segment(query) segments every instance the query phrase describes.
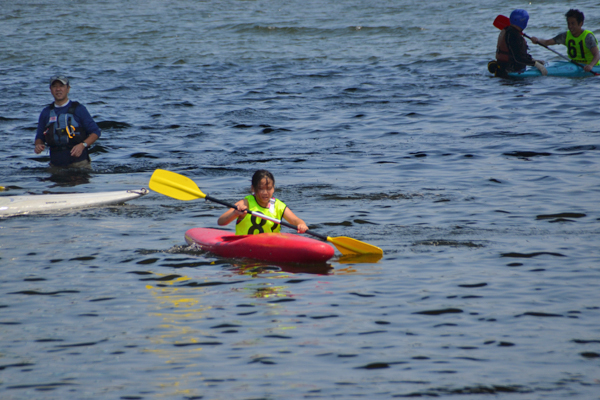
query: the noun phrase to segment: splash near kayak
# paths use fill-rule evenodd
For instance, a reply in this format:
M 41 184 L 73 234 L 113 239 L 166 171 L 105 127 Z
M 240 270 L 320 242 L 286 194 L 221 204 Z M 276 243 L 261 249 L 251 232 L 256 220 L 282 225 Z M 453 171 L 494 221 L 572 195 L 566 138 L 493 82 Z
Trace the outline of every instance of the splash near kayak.
M 107 192 L 85 193 L 54 194 L 38 195 L 4 196 L 0 197 L 0 217 L 5 217 L 35 213 L 43 213 L 71 209 L 118 204 L 138 198 L 148 193 L 147 189 L 143 188 L 139 190 L 115 191 Z
M 192 228 L 185 233 L 185 239 L 188 244 L 195 245 L 200 249 L 222 257 L 233 258 L 250 258 L 263 261 L 273 262 L 306 264 L 313 263 L 323 263 L 333 257 L 334 249 L 326 243 L 294 234 L 286 233 L 265 233 L 253 235 L 236 235 L 232 232 L 209 228 Z

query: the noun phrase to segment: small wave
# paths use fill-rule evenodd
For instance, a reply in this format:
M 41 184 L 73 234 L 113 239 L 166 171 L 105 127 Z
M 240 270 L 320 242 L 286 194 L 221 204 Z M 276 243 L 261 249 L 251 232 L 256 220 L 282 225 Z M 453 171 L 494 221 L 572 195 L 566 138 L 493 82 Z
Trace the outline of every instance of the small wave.
M 522 394 L 535 392 L 534 390 L 524 386 L 516 385 L 511 386 L 501 385 L 494 385 L 490 386 L 471 386 L 453 389 L 443 388 L 433 388 L 422 391 L 408 393 L 395 395 L 392 397 L 437 397 L 447 395 L 474 395 L 481 394 L 490 395 L 495 395 L 507 393 L 522 393 Z
M 565 147 L 557 149 L 557 151 L 573 152 L 576 151 L 590 151 L 597 150 L 599 146 L 591 145 L 579 145 L 581 146 L 577 146 Z
M 274 34 L 288 36 L 307 36 L 312 37 L 312 36 L 324 38 L 361 34 L 376 35 L 374 36 L 387 35 L 402 36 L 411 32 L 418 31 L 421 29 L 419 28 L 391 27 L 387 26 L 366 26 L 358 25 L 328 28 L 303 26 L 267 25 L 248 23 L 222 26 L 221 29 L 233 30 L 239 33 L 252 33 L 264 35 L 270 35 Z
M 563 254 L 551 252 L 542 252 L 526 253 L 522 253 L 513 252 L 509 253 L 504 253 L 501 255 L 502 257 L 519 258 L 530 258 L 537 257 L 543 255 L 549 255 L 557 257 L 565 257 Z
M 559 314 L 548 313 L 538 312 L 525 312 L 525 313 L 514 316 L 517 317 L 528 316 L 541 317 L 563 317 L 563 315 Z
M 477 283 L 475 284 L 461 284 L 457 285 L 460 287 L 469 288 L 476 288 L 483 287 L 489 285 L 486 283 Z
M 571 213 L 565 212 L 567 213 L 563 213 L 544 215 L 540 215 L 536 216 L 536 220 L 556 219 L 571 218 L 582 218 L 587 216 L 586 214 L 582 213 Z
M 114 121 L 110 120 L 106 120 L 104 121 L 98 121 L 97 123 L 98 127 L 102 130 L 120 130 L 130 128 L 132 125 L 125 122 Z
M 453 314 L 456 313 L 463 313 L 463 310 L 455 308 L 446 308 L 448 309 L 428 310 L 424 311 L 414 312 L 411 314 L 432 315 Z
M 445 240 L 441 240 L 425 240 L 413 243 L 416 246 L 420 245 L 425 246 L 442 246 L 459 247 L 478 248 L 482 248 L 486 245 L 474 243 L 470 241 L 464 241 Z
M 515 151 L 511 152 L 503 153 L 503 155 L 507 156 L 520 158 L 525 159 L 531 158 L 534 157 L 541 157 L 550 156 L 553 154 L 551 153 L 545 152 L 523 151 Z

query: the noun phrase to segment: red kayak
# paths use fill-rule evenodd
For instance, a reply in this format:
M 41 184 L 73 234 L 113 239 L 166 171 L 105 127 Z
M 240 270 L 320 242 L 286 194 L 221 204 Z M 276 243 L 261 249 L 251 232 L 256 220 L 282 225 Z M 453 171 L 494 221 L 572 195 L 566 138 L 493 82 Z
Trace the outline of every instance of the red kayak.
M 287 263 L 323 263 L 333 257 L 334 249 L 328 244 L 310 238 L 288 233 L 265 233 L 253 235 L 236 235 L 232 232 L 217 229 L 205 228 L 192 228 L 185 233 L 185 239 L 188 244 L 194 244 L 204 251 L 207 251 L 216 255 L 229 258 L 250 258 L 263 261 Z

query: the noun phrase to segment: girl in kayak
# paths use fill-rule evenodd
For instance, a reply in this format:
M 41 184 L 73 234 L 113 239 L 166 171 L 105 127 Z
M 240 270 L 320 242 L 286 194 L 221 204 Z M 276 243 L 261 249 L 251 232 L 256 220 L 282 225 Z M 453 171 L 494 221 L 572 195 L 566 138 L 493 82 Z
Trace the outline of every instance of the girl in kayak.
M 275 189 L 275 178 L 268 170 L 259 170 L 254 173 L 252 179 L 251 190 L 253 194 L 247 196 L 243 199 L 234 204 L 238 209 L 231 208 L 220 216 L 217 223 L 221 226 L 227 225 L 236 219 L 236 235 L 243 235 L 274 232 L 280 232 L 281 228 L 280 224 L 247 213 L 246 210 L 261 213 L 272 218 L 279 219 L 284 219 L 291 224 L 296 225 L 300 234 L 306 232 L 308 228 L 304 221 L 298 217 L 281 201 L 273 197 Z

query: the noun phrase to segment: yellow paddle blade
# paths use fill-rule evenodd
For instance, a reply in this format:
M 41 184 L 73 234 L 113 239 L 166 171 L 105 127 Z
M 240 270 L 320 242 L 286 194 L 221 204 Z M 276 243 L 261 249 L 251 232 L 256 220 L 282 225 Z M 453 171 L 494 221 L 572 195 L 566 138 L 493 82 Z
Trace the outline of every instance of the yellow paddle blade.
M 206 196 L 191 179 L 179 174 L 169 171 L 160 169 L 156 169 L 151 178 L 149 184 L 150 189 L 167 196 L 180 200 L 188 201 L 206 197 Z
M 331 242 L 343 255 L 354 254 L 376 254 L 383 255 L 383 250 L 378 247 L 357 240 L 352 238 L 346 237 L 327 237 L 327 241 Z

